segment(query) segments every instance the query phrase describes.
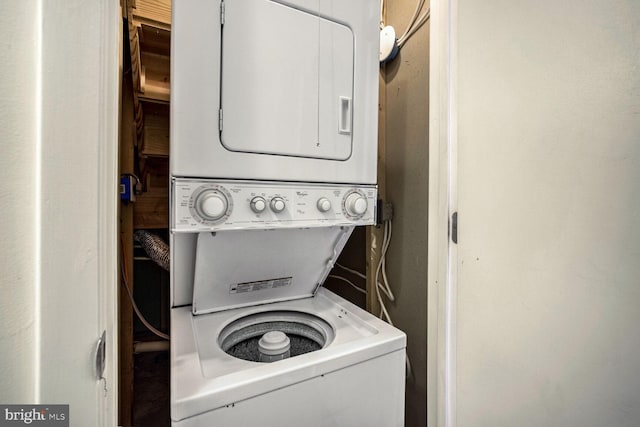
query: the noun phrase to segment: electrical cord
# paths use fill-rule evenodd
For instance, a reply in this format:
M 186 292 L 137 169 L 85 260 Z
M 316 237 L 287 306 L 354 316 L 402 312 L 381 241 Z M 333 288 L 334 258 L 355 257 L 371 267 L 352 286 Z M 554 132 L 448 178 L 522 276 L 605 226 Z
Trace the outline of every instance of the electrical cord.
M 430 18 L 430 8 L 427 9 L 414 26 L 407 31 L 406 34 L 401 37 L 398 41 L 398 47 L 401 48 L 412 35 Z
M 170 336 L 158 330 L 150 324 L 142 314 L 139 309 L 135 301 L 132 293 L 128 283 L 128 277 L 126 265 L 126 260 L 124 254 L 124 243 L 121 237 L 122 254 L 121 265 L 122 280 L 122 284 L 126 290 L 133 308 L 136 314 L 142 323 L 153 333 L 159 337 L 170 341 Z
M 430 9 L 429 5 L 421 16 L 420 11 L 424 8 L 425 0 L 418 0 L 413 14 L 405 30 L 397 40 L 397 47 L 400 49 L 407 41 L 426 21 L 430 19 Z M 380 9 L 380 28 L 382 29 L 386 24 L 384 18 L 386 10 L 386 0 L 381 0 Z
M 395 296 L 392 292 L 386 271 L 386 255 L 390 245 L 392 234 L 392 221 L 387 219 L 384 223 L 383 243 L 381 250 L 380 259 L 376 268 L 375 279 L 375 289 L 376 297 L 381 308 L 380 317 L 394 327 L 394 324 L 389 313 L 384 300 L 383 295 L 392 302 L 395 301 Z M 366 280 L 366 275 L 356 270 L 347 267 L 336 262 L 336 266 L 348 272 Z M 409 356 L 407 353 L 405 358 L 406 372 L 406 378 L 410 379 L 413 378 L 413 371 Z M 355 287 L 361 292 L 367 294 L 365 290 L 360 288 L 344 277 L 333 275 L 328 276 L 333 277 L 344 281 Z M 379 279 L 382 274 L 382 281 Z
M 403 34 L 400 36 L 399 41 L 405 37 L 407 35 L 414 25 L 425 2 L 424 0 L 418 0 L 413 14 Z
M 361 288 L 354 283 L 348 279 L 344 277 L 336 275 L 329 275 L 328 277 L 340 280 L 345 282 L 359 292 L 365 294 L 366 296 L 366 291 L 365 289 Z
M 395 297 L 391 289 L 386 272 L 386 256 L 390 243 L 392 235 L 392 224 L 391 220 L 387 220 L 384 222 L 383 245 L 379 263 L 376 272 L 375 280 L 376 286 L 376 297 L 381 307 L 380 318 L 384 317 L 389 324 L 394 326 L 393 322 L 380 292 L 381 291 L 391 302 L 395 301 Z M 408 353 L 405 351 L 405 377 L 409 379 L 413 378 L 413 372 L 412 367 Z M 379 273 L 382 272 L 382 284 L 379 280 Z
M 380 258 L 376 269 L 374 283 L 376 284 L 376 288 L 380 291 L 391 301 L 395 301 L 395 297 L 390 287 L 386 272 L 386 254 L 390 244 L 392 233 L 391 220 L 386 220 L 384 223 L 383 244 L 381 250 Z M 382 281 L 380 281 L 380 275 L 382 272 Z
M 356 270 L 349 268 L 338 263 L 336 263 L 336 266 L 361 278 L 366 280 L 366 275 Z

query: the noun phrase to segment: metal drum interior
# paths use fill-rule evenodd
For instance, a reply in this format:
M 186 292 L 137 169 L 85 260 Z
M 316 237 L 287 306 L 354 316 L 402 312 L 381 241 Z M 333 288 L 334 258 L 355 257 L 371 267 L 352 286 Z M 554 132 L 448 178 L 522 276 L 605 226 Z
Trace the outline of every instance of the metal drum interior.
M 258 342 L 265 333 L 273 331 L 283 332 L 290 340 L 290 358 L 324 348 L 333 341 L 334 335 L 333 328 L 325 321 L 316 315 L 295 311 L 267 311 L 246 316 L 231 322 L 223 328 L 218 338 L 218 344 L 228 354 L 237 358 L 250 361 L 259 362 L 259 355 Z

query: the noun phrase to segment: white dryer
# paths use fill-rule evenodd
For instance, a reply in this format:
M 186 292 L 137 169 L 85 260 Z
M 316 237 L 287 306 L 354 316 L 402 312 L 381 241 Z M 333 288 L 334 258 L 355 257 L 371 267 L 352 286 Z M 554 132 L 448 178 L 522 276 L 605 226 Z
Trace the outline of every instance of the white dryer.
M 177 0 L 173 4 L 171 62 L 171 174 L 176 177 L 273 180 L 277 181 L 376 184 L 378 92 L 379 2 L 375 0 Z

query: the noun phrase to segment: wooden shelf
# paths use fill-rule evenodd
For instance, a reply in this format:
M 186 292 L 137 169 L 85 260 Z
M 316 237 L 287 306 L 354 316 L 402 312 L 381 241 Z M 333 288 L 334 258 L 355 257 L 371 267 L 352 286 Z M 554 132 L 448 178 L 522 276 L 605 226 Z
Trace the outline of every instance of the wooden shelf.
M 168 104 L 160 104 L 149 102 L 142 102 L 143 114 L 143 137 L 140 146 L 139 155 L 145 157 L 169 157 L 169 108 Z
M 138 27 L 138 34 L 141 51 L 169 57 L 170 54 L 170 40 L 171 36 L 170 30 L 146 24 L 141 23 Z
M 151 100 L 169 102 L 170 98 L 170 83 L 169 70 L 170 62 L 169 57 L 150 53 L 142 52 L 141 57 L 140 86 L 138 96 L 140 100 Z
M 171 0 L 135 0 L 132 2 L 133 17 L 136 22 L 150 24 L 162 28 L 169 29 L 171 22 Z
M 161 102 L 169 102 L 170 92 L 170 1 L 143 1 L 137 0 L 134 7 L 128 11 L 129 29 L 130 36 L 129 38 L 136 102 L 140 99 Z

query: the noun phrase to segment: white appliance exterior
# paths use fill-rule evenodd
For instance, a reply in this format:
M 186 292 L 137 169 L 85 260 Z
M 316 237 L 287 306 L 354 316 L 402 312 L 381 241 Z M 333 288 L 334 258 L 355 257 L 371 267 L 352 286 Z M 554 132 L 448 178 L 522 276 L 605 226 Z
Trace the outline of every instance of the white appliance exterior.
M 375 0 L 218 1 L 181 0 L 173 1 L 171 119 L 171 414 L 173 426 L 248 425 L 278 426 L 285 425 L 326 426 L 370 425 L 403 426 L 406 334 L 321 287 L 355 225 L 374 224 L 376 208 L 378 52 L 379 1 Z M 258 316 L 275 311 L 278 324 L 288 323 L 282 311 L 302 313 L 327 326 L 323 348 L 273 363 L 248 362 L 225 353 L 219 343 L 226 330 L 238 331 L 236 321 L 250 315 Z
M 640 74 L 640 3 L 633 1 L 522 1 L 512 5 L 501 1 L 436 1 L 432 2 L 432 51 L 429 258 L 429 426 L 467 427 L 602 426 L 632 427 L 640 425 L 640 226 Z M 458 211 L 458 244 L 454 244 L 447 235 L 448 220 Z
M 379 4 L 371 0 L 293 0 L 289 1 L 253 0 L 239 1 L 192 0 L 173 2 L 172 40 L 171 139 L 171 170 L 174 177 L 246 179 L 307 182 L 376 184 L 378 94 Z
M 322 288 L 315 297 L 193 316 L 189 307 L 172 309 L 172 343 L 171 410 L 173 427 L 195 427 L 215 425 L 250 425 L 279 426 L 283 425 L 332 426 L 368 425 L 375 426 L 404 426 L 404 379 L 406 338 L 405 334 L 363 310 Z M 224 327 L 234 320 L 255 313 L 262 313 L 271 310 L 290 310 L 317 315 L 332 326 L 335 335 L 332 341 L 322 349 L 281 361 L 266 364 L 240 360 L 226 354 L 219 347 L 217 338 Z
M 179 232 L 297 228 L 367 225 L 375 222 L 377 189 L 375 185 L 365 186 L 305 183 L 290 183 L 255 181 L 239 181 L 175 179 L 172 182 L 172 231 Z M 210 202 L 212 193 L 215 197 L 214 203 L 208 208 L 203 205 Z M 216 214 L 212 218 L 207 210 L 216 210 Z

